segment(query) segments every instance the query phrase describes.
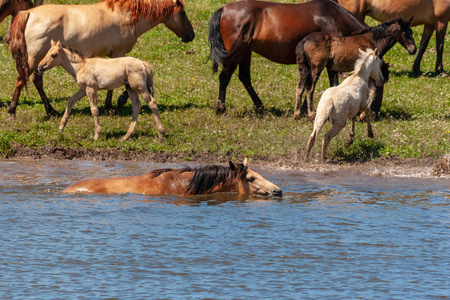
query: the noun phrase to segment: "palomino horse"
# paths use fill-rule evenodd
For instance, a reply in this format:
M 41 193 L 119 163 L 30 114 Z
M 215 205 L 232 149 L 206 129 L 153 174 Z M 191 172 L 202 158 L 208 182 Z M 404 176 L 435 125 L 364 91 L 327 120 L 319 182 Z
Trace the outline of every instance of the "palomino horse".
M 296 64 L 295 48 L 299 41 L 311 33 L 319 31 L 332 33 L 338 35 L 349 35 L 354 32 L 360 31 L 368 26 L 360 21 L 338 4 L 330 0 L 313 0 L 305 3 L 295 4 L 286 4 L 249 0 L 230 2 L 215 11 L 210 21 L 209 30 L 210 56 L 213 62 L 213 70 L 217 72 L 219 64 L 224 66 L 220 74 L 220 85 L 216 113 L 221 114 L 226 113 L 225 105 L 226 89 L 234 72 L 239 64 L 239 78 L 252 98 L 255 108 L 263 110 L 263 104 L 251 84 L 250 69 L 251 55 L 253 51 L 277 63 Z
M 365 15 L 368 15 L 381 22 L 397 16 L 401 16 L 407 19 L 414 16 L 412 26 L 420 25 L 424 24 L 424 31 L 419 45 L 419 49 L 413 67 L 413 72 L 416 76 L 421 74 L 420 66 L 422 58 L 433 32 L 436 30 L 436 72 L 443 72 L 443 65 L 442 60 L 443 56 L 444 42 L 447 27 L 450 17 L 450 1 L 446 0 L 392 0 L 388 1 L 384 0 L 337 0 L 340 4 L 354 14 L 359 20 L 364 21 Z
M 407 21 L 400 17 L 385 22 L 380 25 L 366 29 L 354 35 L 343 37 L 321 32 L 312 33 L 301 41 L 297 46 L 296 51 L 297 60 L 300 76 L 300 80 L 297 87 L 294 119 L 300 119 L 301 111 L 300 103 L 303 93 L 306 87 L 306 99 L 303 106 L 307 103 L 308 107 L 308 112 L 314 112 L 313 101 L 313 95 L 315 87 L 321 73 L 325 67 L 329 70 L 340 72 L 351 72 L 354 68 L 355 62 L 359 56 L 358 50 L 369 48 L 378 50 L 380 60 L 387 51 L 389 51 L 397 41 L 411 54 L 416 53 L 416 48 L 411 29 L 409 25 L 411 20 Z M 380 108 L 382 103 L 376 103 L 374 107 Z
M 38 66 L 37 74 L 42 75 L 43 72 L 57 66 L 62 66 L 75 80 L 79 87 L 75 95 L 70 98 L 67 104 L 65 112 L 59 127 L 60 133 L 62 133 L 66 125 L 72 108 L 76 102 L 87 94 L 89 99 L 92 115 L 94 119 L 95 129 L 94 140 L 97 140 L 101 131 L 101 126 L 99 122 L 97 99 L 97 90 L 113 89 L 126 85 L 128 93 L 131 98 L 133 113 L 133 118 L 127 133 L 121 140 L 126 140 L 134 133 L 141 106 L 138 94 L 140 94 L 153 112 L 159 135 L 161 141 L 164 137 L 164 130 L 160 118 L 156 101 L 152 96 L 153 90 L 153 72 L 151 66 L 146 62 L 130 57 L 125 57 L 106 59 L 97 57 L 91 58 L 87 58 L 72 49 L 65 47 L 59 42 L 51 41 L 52 46 L 45 57 L 41 61 Z
M 195 169 L 188 167 L 181 169 L 159 169 L 141 176 L 92 179 L 84 179 L 68 187 L 61 192 L 66 193 L 105 194 L 137 193 L 150 195 L 163 194 L 190 195 L 195 195 L 208 194 L 220 192 L 232 192 L 240 194 L 254 194 L 268 196 L 282 196 L 282 191 L 279 187 L 265 179 L 259 174 L 249 169 L 247 163 L 247 158 L 242 164 L 235 164 L 230 161 L 228 167 L 216 165 L 212 165 Z
M 33 2 L 30 0 L 0 0 L 0 24 L 6 17 L 11 16 L 11 21 L 9 26 L 7 32 L 3 38 L 3 39 L 8 45 L 10 41 L 10 29 L 14 19 L 20 11 L 29 9 L 33 7 Z M 34 6 L 38 6 L 42 4 L 43 0 L 34 0 Z
M 27 81 L 29 76 L 35 71 L 39 63 L 51 47 L 51 40 L 57 40 L 70 47 L 92 56 L 99 56 L 120 57 L 131 51 L 139 36 L 160 23 L 164 24 L 185 42 L 191 41 L 194 37 L 194 32 L 191 24 L 184 10 L 184 4 L 182 0 L 104 0 L 94 4 L 84 5 L 43 5 L 19 13 L 13 23 L 10 49 L 16 64 L 18 75 L 12 101 L 8 109 L 9 114 L 14 115 L 20 93 Z M 42 75 L 35 74 L 33 80 L 46 109 L 47 114 L 57 114 L 50 104 L 43 88 Z
M 317 137 L 327 120 L 331 121 L 332 127 L 324 136 L 323 140 L 321 162 L 323 163 L 326 158 L 326 150 L 329 142 L 335 136 L 345 127 L 348 118 L 352 120 L 350 137 L 346 144 L 347 146 L 351 144 L 355 135 L 354 128 L 355 120 L 360 110 L 366 113 L 368 136 L 373 137 L 370 119 L 370 110 L 369 103 L 375 90 L 369 91 L 368 81 L 370 76 L 374 79 L 376 85 L 381 85 L 384 79 L 381 73 L 381 61 L 377 56 L 377 52 L 367 48 L 367 52 L 359 50 L 360 56 L 355 64 L 354 73 L 343 81 L 340 85 L 327 89 L 323 94 L 318 105 L 316 118 L 315 116 L 314 128 L 307 145 L 306 160 L 308 159 L 311 149 L 314 144 Z

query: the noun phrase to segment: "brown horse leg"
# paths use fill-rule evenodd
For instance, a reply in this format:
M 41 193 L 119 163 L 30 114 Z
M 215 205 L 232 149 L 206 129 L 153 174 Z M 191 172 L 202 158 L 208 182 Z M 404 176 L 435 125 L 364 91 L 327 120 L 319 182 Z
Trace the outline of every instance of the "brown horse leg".
M 413 66 L 413 70 L 412 70 L 415 76 L 420 76 L 421 72 L 420 67 L 421 61 L 430 39 L 434 31 L 434 26 L 432 25 L 425 25 L 424 28 L 422 37 L 420 43 L 416 58 Z
M 105 110 L 109 110 L 112 109 L 112 98 L 113 90 L 109 90 L 108 89 L 107 94 L 105 101 L 105 105 L 104 106 Z
M 339 81 L 338 72 L 331 70 L 327 70 L 330 86 L 331 87 L 339 85 Z
M 263 104 L 253 87 L 251 81 L 250 69 L 251 61 L 251 52 L 248 53 L 239 64 L 239 78 L 249 94 L 254 104 L 255 110 L 259 113 L 263 112 L 265 109 Z
M 34 73 L 33 82 L 40 96 L 45 108 L 46 112 L 48 116 L 58 116 L 58 112 L 51 106 L 43 88 L 43 79 L 42 74 L 40 74 Z
M 444 42 L 448 21 L 441 22 L 443 21 L 438 20 L 436 26 L 436 48 L 437 52 L 436 63 L 436 72 L 439 73 L 444 72 L 442 60 L 443 58 Z
M 313 96 L 316 84 L 319 78 L 322 71 L 323 70 L 318 69 L 316 70 L 312 69 L 311 72 L 311 83 L 309 87 L 307 88 L 306 97 L 308 108 L 308 118 L 312 121 L 314 121 L 315 115 L 314 105 L 313 100 Z
M 8 107 L 7 111 L 11 116 L 15 117 L 15 113 L 18 101 L 21 91 L 25 85 L 25 84 L 20 78 L 20 76 L 17 76 L 17 79 L 13 95 L 12 100 L 9 107 Z
M 311 83 L 310 71 L 308 65 L 301 64 L 300 63 L 298 68 L 299 70 L 300 79 L 297 86 L 296 93 L 296 101 L 294 113 L 294 119 L 296 120 L 300 120 L 302 111 L 306 111 L 306 99 L 303 103 L 303 106 L 301 106 L 302 97 L 304 92 L 305 88 L 309 87 Z
M 129 94 L 127 90 L 125 90 L 119 97 L 117 101 L 117 108 L 123 108 L 123 107 L 126 103 L 129 98 Z
M 226 113 L 225 101 L 226 95 L 226 90 L 229 83 L 232 75 L 236 69 L 238 65 L 226 65 L 228 66 L 224 66 L 219 76 L 219 95 L 217 103 L 216 112 L 217 115 L 222 115 Z

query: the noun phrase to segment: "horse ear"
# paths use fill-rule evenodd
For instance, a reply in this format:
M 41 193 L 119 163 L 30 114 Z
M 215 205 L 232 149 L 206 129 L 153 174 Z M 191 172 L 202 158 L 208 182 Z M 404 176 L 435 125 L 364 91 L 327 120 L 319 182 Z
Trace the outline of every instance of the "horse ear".
M 379 52 L 377 48 L 375 48 L 374 52 L 376 56 L 379 56 Z
M 248 158 L 246 157 L 243 162 L 243 166 L 246 167 L 248 166 Z
M 61 49 L 62 47 L 62 45 L 60 41 L 58 41 L 56 45 L 57 45 L 58 49 Z
M 238 167 L 231 161 L 229 161 L 229 165 L 232 171 L 237 171 L 238 169 Z
M 410 25 L 414 17 L 413 15 L 408 21 L 409 26 Z
M 51 43 L 51 45 L 52 47 L 56 45 L 56 43 L 52 38 Z
M 360 55 L 364 55 L 365 53 L 363 50 L 359 49 L 358 50 Z

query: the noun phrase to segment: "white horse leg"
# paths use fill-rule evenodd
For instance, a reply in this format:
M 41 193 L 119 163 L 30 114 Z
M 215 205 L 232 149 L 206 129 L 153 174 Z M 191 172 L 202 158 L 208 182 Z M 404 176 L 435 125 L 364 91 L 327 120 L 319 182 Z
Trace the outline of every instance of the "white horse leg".
M 310 154 L 311 149 L 315 143 L 318 133 L 318 132 L 315 127 L 309 139 L 307 144 L 307 148 L 306 152 L 305 161 L 308 161 Z
M 350 138 L 346 141 L 345 146 L 347 148 L 353 143 L 353 139 L 355 135 L 355 121 L 357 117 L 356 116 L 351 119 L 351 127 L 349 137 Z
M 152 111 L 154 115 L 154 117 L 159 135 L 159 139 L 160 141 L 164 140 L 164 133 L 165 131 L 162 124 L 159 113 L 156 101 L 146 89 L 145 91 L 141 92 L 141 95 Z
M 329 143 L 333 137 L 334 137 L 345 127 L 346 121 L 345 121 L 341 123 L 336 123 L 332 125 L 332 127 L 324 136 L 322 146 L 322 154 L 321 161 L 323 164 L 326 160 L 326 150 Z
M 75 94 L 75 95 L 70 98 L 67 103 L 65 112 L 61 120 L 59 127 L 59 132 L 62 134 L 67 123 L 71 110 L 77 101 L 86 95 L 85 90 L 80 88 Z
M 128 131 L 124 137 L 123 136 L 122 141 L 128 140 L 130 136 L 134 133 L 136 127 L 136 123 L 141 109 L 141 105 L 140 100 L 138 95 L 135 91 L 130 88 L 131 89 L 127 89 L 128 93 L 130 97 L 132 106 L 133 114 L 132 120 Z
M 91 111 L 91 113 L 94 119 L 94 127 L 95 125 L 94 132 L 94 140 L 98 139 L 101 132 L 101 126 L 99 122 L 99 113 L 97 101 L 97 92 L 98 91 L 93 88 L 87 88 L 86 91 L 87 94 L 89 99 Z

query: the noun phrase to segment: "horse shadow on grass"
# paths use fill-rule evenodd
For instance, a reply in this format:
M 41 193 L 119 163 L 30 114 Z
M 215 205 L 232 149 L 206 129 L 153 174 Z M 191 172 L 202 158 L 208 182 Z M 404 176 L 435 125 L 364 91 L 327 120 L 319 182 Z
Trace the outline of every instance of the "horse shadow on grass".
M 382 151 L 385 147 L 385 144 L 378 141 L 370 140 L 355 140 L 354 143 L 347 148 L 344 146 L 339 147 L 334 151 L 333 156 L 332 162 L 338 163 L 343 161 L 350 163 L 360 162 L 361 163 L 369 161 L 380 157 Z

